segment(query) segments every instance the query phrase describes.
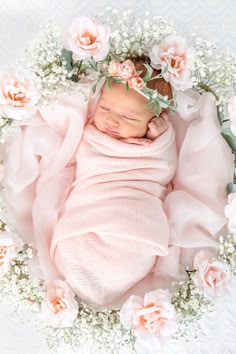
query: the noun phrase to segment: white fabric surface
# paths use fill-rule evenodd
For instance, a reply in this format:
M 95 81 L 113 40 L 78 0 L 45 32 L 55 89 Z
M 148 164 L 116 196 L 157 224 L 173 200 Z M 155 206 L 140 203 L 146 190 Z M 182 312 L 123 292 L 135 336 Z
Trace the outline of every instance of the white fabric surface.
M 236 54 L 236 2 L 232 0 L 158 0 L 137 0 L 122 0 L 118 2 L 114 0 L 68 0 L 64 2 L 60 0 L 42 0 L 38 1 L 28 0 L 1 0 L 0 5 L 0 71 L 7 70 L 13 67 L 16 60 L 20 59 L 24 50 L 40 29 L 40 25 L 46 25 L 49 19 L 53 19 L 59 24 L 64 25 L 69 24 L 72 19 L 81 14 L 86 15 L 95 14 L 102 11 L 109 6 L 114 6 L 118 9 L 133 7 L 140 13 L 146 10 L 165 17 L 167 21 L 173 21 L 178 32 L 188 37 L 190 33 L 194 32 L 205 38 L 215 41 L 219 50 L 233 50 Z M 203 330 L 207 334 L 196 339 L 190 338 L 190 342 L 171 342 L 163 349 L 162 354 L 206 354 L 210 353 L 219 354 L 236 354 L 236 281 L 234 281 L 233 291 L 231 295 L 217 304 L 217 311 L 211 314 L 206 315 L 202 322 Z M 14 320 L 11 315 L 11 307 L 0 303 L 0 353 L 5 354 L 48 354 L 45 338 L 37 332 L 31 323 L 22 324 Z M 96 354 L 92 351 L 84 348 L 80 351 L 76 351 L 76 353 Z M 63 348 L 57 353 L 62 354 L 70 354 L 69 350 Z M 124 350 L 125 354 L 129 353 Z

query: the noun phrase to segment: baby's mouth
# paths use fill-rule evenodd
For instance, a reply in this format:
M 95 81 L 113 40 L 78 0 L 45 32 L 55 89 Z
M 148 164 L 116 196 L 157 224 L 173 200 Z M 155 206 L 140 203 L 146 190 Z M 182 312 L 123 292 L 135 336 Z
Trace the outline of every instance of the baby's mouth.
M 117 136 L 117 137 L 121 135 L 117 132 L 113 130 L 105 128 L 105 132 L 109 135 L 113 136 Z

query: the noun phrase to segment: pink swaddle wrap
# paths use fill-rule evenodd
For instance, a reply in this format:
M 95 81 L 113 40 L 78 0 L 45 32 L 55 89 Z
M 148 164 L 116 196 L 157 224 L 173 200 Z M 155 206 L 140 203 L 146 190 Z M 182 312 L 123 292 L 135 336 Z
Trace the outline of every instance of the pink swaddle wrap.
M 137 172 L 129 170 L 129 160 L 122 160 L 122 154 L 109 159 L 107 144 L 102 145 L 101 133 L 88 126 L 85 132 L 85 139 L 81 142 L 85 120 L 92 115 L 93 107 L 84 103 L 82 94 L 60 99 L 56 106 L 43 108 L 37 115 L 15 127 L 5 145 L 4 158 L 5 175 L 4 180 L 6 206 L 17 230 L 22 239 L 29 243 L 33 243 L 39 254 L 40 274 L 35 264 L 35 274 L 47 280 L 51 280 L 63 274 L 77 287 L 77 268 L 74 275 L 71 264 L 80 260 L 83 287 L 77 290 L 91 303 L 112 302 L 111 308 L 119 308 L 131 293 L 141 294 L 169 283 L 161 282 L 161 279 L 179 278 L 182 274 L 183 266 L 192 263 L 194 253 L 200 249 L 217 246 L 215 239 L 227 221 L 224 215 L 224 207 L 227 202 L 226 184 L 232 181 L 233 173 L 233 157 L 229 148 L 221 135 L 214 102 L 209 94 L 200 95 L 190 90 L 178 94 L 178 103 L 179 115 L 171 115 L 170 118 L 176 134 L 178 158 L 176 174 L 171 183 L 172 189 L 167 191 L 165 185 L 174 172 L 165 164 L 161 171 L 151 167 L 147 174 L 143 168 L 147 162 L 156 167 L 158 161 L 158 145 L 167 137 L 171 129 L 149 146 L 136 146 L 114 141 L 114 145 L 136 151 L 140 160 L 140 152 L 155 150 L 155 159 L 145 156 Z M 112 164 L 112 172 L 105 177 L 114 178 L 114 192 L 111 187 L 106 195 L 106 184 L 98 183 L 101 188 L 101 195 L 93 189 L 97 186 L 88 178 L 83 179 L 83 173 L 87 178 L 90 169 L 97 183 L 104 165 L 104 171 L 108 172 L 108 162 Z M 86 291 L 96 285 L 98 274 L 101 280 L 107 280 L 105 291 L 99 290 L 100 300 L 93 294 Z M 80 160 L 85 161 L 85 155 L 81 156 L 84 144 L 90 143 L 89 156 L 93 162 L 80 164 Z M 95 151 L 98 147 L 106 149 L 106 158 L 97 161 Z M 120 189 L 124 199 L 108 199 Z M 152 234 L 161 219 L 163 233 Z M 167 251 L 168 231 L 167 219 L 170 230 L 169 248 Z M 76 176 L 76 155 L 78 151 L 78 175 Z M 107 143 L 113 138 L 103 136 Z M 152 182 L 155 172 L 157 179 L 157 183 Z M 89 203 L 86 208 L 82 205 L 82 201 Z M 117 154 L 120 150 L 115 148 L 112 154 Z M 104 263 L 99 262 L 104 254 Z M 163 161 L 170 158 L 167 153 Z M 106 254 L 109 260 L 106 267 Z M 89 228 L 89 210 L 91 212 Z M 77 204 L 80 211 L 75 211 Z
M 77 162 L 76 180 L 72 183 L 73 187 L 60 214 L 60 218 L 53 235 L 51 247 L 51 257 L 55 260 L 57 267 L 69 282 L 80 298 L 92 305 L 103 305 L 115 300 L 150 272 L 156 260 L 155 255 L 166 256 L 168 252 L 169 234 L 168 220 L 163 210 L 163 201 L 167 193 L 167 186 L 173 177 L 176 167 L 177 159 L 175 137 L 174 131 L 171 124 L 168 130 L 148 146 L 128 144 L 115 139 L 97 130 L 93 125 L 89 124 L 85 128 L 84 134 L 76 156 Z

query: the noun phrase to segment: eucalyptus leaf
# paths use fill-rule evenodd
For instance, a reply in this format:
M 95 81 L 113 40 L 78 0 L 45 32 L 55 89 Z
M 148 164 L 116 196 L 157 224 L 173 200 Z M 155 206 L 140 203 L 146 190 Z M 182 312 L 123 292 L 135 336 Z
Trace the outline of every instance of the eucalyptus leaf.
M 234 152 L 236 152 L 236 137 L 232 132 L 228 126 L 227 128 L 223 129 L 221 133 L 224 138 L 230 147 L 233 151 Z

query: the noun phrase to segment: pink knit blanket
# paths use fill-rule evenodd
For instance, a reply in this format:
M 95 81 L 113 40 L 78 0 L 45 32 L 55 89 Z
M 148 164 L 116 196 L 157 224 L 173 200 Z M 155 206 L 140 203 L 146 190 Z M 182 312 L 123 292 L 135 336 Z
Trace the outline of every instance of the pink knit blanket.
M 177 161 L 175 134 L 172 126 L 151 144 L 147 146 L 128 144 L 115 139 L 97 130 L 94 126 L 89 124 L 85 129 L 76 157 L 77 163 L 76 178 L 72 185 L 72 189 L 60 214 L 60 218 L 53 235 L 51 247 L 51 256 L 56 262 L 57 267 L 73 287 L 80 297 L 95 306 L 109 303 L 125 292 L 149 273 L 156 260 L 155 255 L 167 256 L 168 252 L 169 234 L 168 220 L 163 210 L 163 201 L 167 193 L 167 186 L 175 172 Z M 92 281 L 88 281 L 88 272 L 93 274 Z M 115 244 L 119 244 L 119 250 Z M 115 258 L 119 259 L 118 263 Z

